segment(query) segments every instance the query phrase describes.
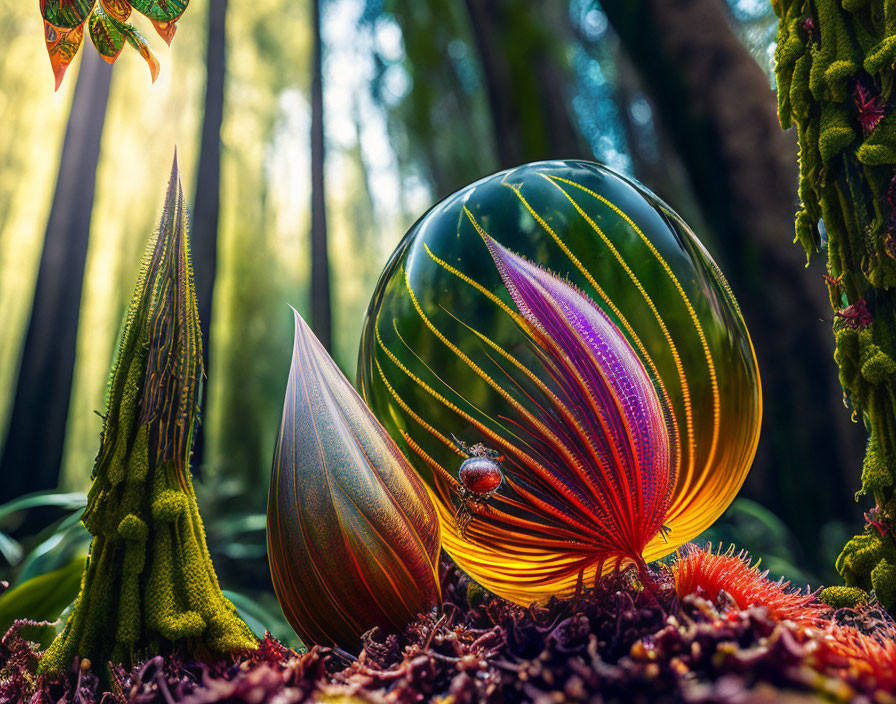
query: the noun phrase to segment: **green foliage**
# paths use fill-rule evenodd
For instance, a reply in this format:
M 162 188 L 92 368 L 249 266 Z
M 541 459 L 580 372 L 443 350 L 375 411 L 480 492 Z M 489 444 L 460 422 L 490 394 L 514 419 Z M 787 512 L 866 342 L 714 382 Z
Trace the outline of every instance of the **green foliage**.
M 220 472 L 206 477 L 196 487 L 197 497 L 206 530 L 210 552 L 221 582 L 229 586 L 224 593 L 256 636 L 263 637 L 265 629 L 269 631 L 282 643 L 294 649 L 302 649 L 304 645 L 285 618 L 273 590 L 268 562 L 266 536 L 267 518 L 265 510 L 253 510 L 254 502 L 245 481 L 239 478 L 224 478 Z
M 85 494 L 45 492 L 24 496 L 0 506 L 0 524 L 12 523 L 28 509 L 52 509 L 70 511 L 68 515 L 51 523 L 47 528 L 19 542 L 2 532 L 2 545 L 15 548 L 8 568 L 2 571 L 3 578 L 9 581 L 12 588 L 0 595 L 0 632 L 5 632 L 15 619 L 26 619 L 39 622 L 57 622 L 49 625 L 24 628 L 22 634 L 46 647 L 58 633 L 57 620 L 78 596 L 85 565 L 90 535 L 80 522 L 80 514 L 86 503 Z
M 102 438 L 83 522 L 93 538 L 82 588 L 65 628 L 41 660 L 40 672 L 62 672 L 76 655 L 100 662 L 131 662 L 147 651 L 162 652 L 178 649 L 195 658 L 254 649 L 256 640 L 221 591 L 209 554 L 188 468 L 201 374 L 201 343 L 186 228 L 186 216 L 178 169 L 175 161 L 159 232 L 150 244 L 125 324 L 118 359 L 112 374 Z
M 19 497 L 0 506 L 0 526 L 19 513 L 34 508 L 57 508 L 74 511 L 84 508 L 86 501 L 86 496 L 81 493 L 38 492 Z M 11 567 L 15 567 L 24 557 L 24 551 L 21 544 L 6 532 L 0 529 L 0 554 Z
M 774 5 L 780 20 L 776 56 L 780 119 L 783 126 L 797 124 L 799 143 L 802 210 L 797 215 L 797 239 L 810 254 L 822 245 L 817 224 L 822 219 L 827 233 L 829 292 L 835 315 L 834 332 L 840 380 L 852 409 L 863 417 L 869 433 L 860 494 L 873 495 L 880 528 L 870 525 L 847 543 L 835 565 L 848 586 L 873 591 L 889 610 L 896 611 L 896 543 L 892 532 L 896 522 L 896 307 L 893 288 L 896 282 L 896 193 L 893 179 L 896 162 L 896 115 L 893 110 L 894 61 L 896 57 L 896 3 L 890 0 L 840 2 L 836 0 L 782 0 Z
M 236 608 L 240 616 L 246 623 L 257 638 L 264 638 L 266 632 L 270 632 L 278 641 L 298 651 L 303 651 L 307 648 L 296 635 L 292 628 L 283 616 L 276 598 L 271 594 L 263 594 L 252 596 L 237 591 L 225 590 L 224 595 Z
M 804 569 L 805 560 L 795 536 L 780 518 L 756 502 L 743 498 L 737 498 L 714 525 L 693 541 L 697 544 L 711 543 L 716 546 L 735 545 L 762 559 L 762 569 L 767 569 L 774 579 L 784 577 L 796 584 L 818 584 L 821 577 Z
M 37 543 L 17 567 L 14 585 L 20 584 L 37 576 L 57 569 L 77 558 L 87 555 L 91 537 L 80 521 L 80 510 L 52 525 L 37 536 Z
M 55 621 L 77 596 L 86 564 L 86 558 L 81 556 L 62 567 L 34 577 L 0 595 L 0 632 L 5 633 L 16 619 L 27 619 L 39 622 L 48 622 Z M 46 647 L 56 634 L 56 629 L 51 625 L 31 629 L 27 636 L 39 642 Z
M 387 111 L 389 129 L 401 170 L 409 172 L 421 165 L 438 195 L 445 195 L 470 181 L 498 168 L 488 118 L 489 110 L 479 63 L 475 60 L 477 51 L 468 16 L 463 3 L 428 3 L 390 0 L 384 4 L 384 11 L 370 24 L 389 25 L 393 23 L 401 29 L 404 51 L 400 57 L 377 56 L 378 75 L 374 76 L 372 87 L 374 96 Z M 410 87 L 403 95 L 397 96 L 389 88 L 386 77 L 398 67 L 408 80 Z M 536 106 L 530 105 L 527 112 L 537 112 Z M 516 52 L 525 58 L 523 46 Z

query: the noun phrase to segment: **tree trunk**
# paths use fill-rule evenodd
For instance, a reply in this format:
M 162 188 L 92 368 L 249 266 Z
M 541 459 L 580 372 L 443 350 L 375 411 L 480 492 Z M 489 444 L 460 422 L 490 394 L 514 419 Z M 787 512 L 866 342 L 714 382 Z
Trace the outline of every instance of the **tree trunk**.
M 201 420 L 194 445 L 192 462 L 195 471 L 201 468 L 204 454 L 204 421 L 207 404 L 210 349 L 210 328 L 212 321 L 215 277 L 217 269 L 220 184 L 221 128 L 223 115 L 226 68 L 226 22 L 227 0 L 209 0 L 206 65 L 207 69 L 207 83 L 193 214 L 191 244 L 197 284 L 198 311 L 202 332 L 203 366 L 206 379 L 201 392 Z
M 521 0 L 465 0 L 484 75 L 500 165 L 505 168 L 536 160 L 591 157 L 591 153 L 581 137 L 570 114 L 570 96 L 566 93 L 570 82 L 567 69 L 558 55 L 566 33 L 566 18 L 551 15 L 558 10 L 547 0 L 535 3 Z
M 896 128 L 896 101 L 892 90 L 896 79 L 896 6 L 891 2 L 842 3 L 838 0 L 777 0 L 773 6 L 779 18 L 778 42 L 775 55 L 781 125 L 795 125 L 798 130 L 801 208 L 795 217 L 797 238 L 809 255 L 821 248 L 826 248 L 829 302 L 834 312 L 833 330 L 840 383 L 850 407 L 869 434 L 861 475 L 861 494 L 875 501 L 859 533 L 846 543 L 835 565 L 848 586 L 874 592 L 876 599 L 892 614 L 896 614 L 896 368 Z M 849 504 L 852 492 L 844 488 L 841 501 Z
M 718 0 L 604 0 L 601 5 L 633 60 L 688 171 L 699 202 L 721 248 L 721 262 L 739 298 L 754 342 L 763 379 L 765 413 L 764 434 L 748 485 L 786 519 L 807 549 L 818 549 L 817 530 L 826 520 L 848 517 L 852 508 L 841 501 L 861 452 L 861 434 L 842 414 L 841 392 L 832 373 L 832 336 L 821 320 L 830 316 L 825 289 L 820 275 L 805 271 L 803 255 L 791 245 L 797 185 L 795 135 L 779 130 L 775 99 L 769 80 L 728 25 L 724 4 Z M 818 482 L 818 473 L 823 472 L 831 478 Z
M 25 339 L 8 430 L 0 464 L 0 503 L 27 492 L 56 488 L 64 443 L 71 390 L 81 298 L 102 133 L 113 67 L 101 60 L 91 47 L 85 47 L 66 132 L 54 196 L 46 230 L 29 323 Z
M 313 18 L 313 50 L 311 96 L 311 295 L 310 308 L 311 326 L 323 346 L 330 352 L 332 346 L 331 319 L 330 279 L 327 245 L 327 234 L 325 200 L 324 165 L 325 158 L 323 112 L 322 53 L 320 0 L 312 0 Z
M 402 177 L 420 168 L 430 184 L 433 198 L 440 199 L 497 168 L 492 124 L 486 93 L 479 85 L 475 62 L 475 43 L 472 39 L 469 14 L 464 3 L 425 3 L 413 0 L 397 0 L 389 4 L 390 16 L 401 29 L 405 56 L 402 64 L 413 87 L 397 105 L 383 81 L 388 63 L 380 57 L 372 86 L 374 98 L 381 103 L 388 117 L 389 130 Z

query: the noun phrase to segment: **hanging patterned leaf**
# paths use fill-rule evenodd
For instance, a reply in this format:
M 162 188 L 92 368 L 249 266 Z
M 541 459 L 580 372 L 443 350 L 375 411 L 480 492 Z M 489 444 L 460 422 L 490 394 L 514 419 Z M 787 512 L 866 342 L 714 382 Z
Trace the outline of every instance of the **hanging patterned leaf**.
M 45 21 L 57 28 L 66 29 L 72 29 L 82 24 L 87 18 L 95 4 L 96 0 L 40 0 L 41 13 Z
M 131 5 L 125 0 L 100 0 L 100 4 L 107 14 L 121 22 L 127 21 L 131 13 Z
M 374 627 L 400 631 L 420 612 L 430 611 L 441 599 L 436 570 L 440 546 L 440 533 L 437 515 L 424 484 L 299 315 L 295 314 L 295 342 L 280 431 L 275 451 L 268 509 L 268 550 L 275 590 L 287 618 L 304 642 L 355 648 L 362 634 Z
M 58 90 L 65 72 L 83 40 L 84 24 L 88 24 L 88 29 L 99 54 L 109 63 L 114 63 L 126 42 L 135 48 L 149 65 L 153 83 L 158 78 L 160 66 L 146 39 L 133 25 L 126 23 L 134 8 L 147 17 L 161 38 L 170 46 L 177 28 L 177 21 L 187 8 L 190 0 L 89 0 L 40 0 L 41 12 L 45 22 L 45 37 Z
M 152 82 L 156 81 L 159 75 L 160 65 L 157 59 L 142 34 L 135 29 L 132 25 L 127 24 L 122 26 L 123 31 L 129 44 L 139 52 L 146 62 L 150 70 Z
M 126 41 L 126 36 L 122 30 L 123 24 L 107 13 L 98 5 L 88 20 L 90 35 L 94 45 L 102 58 L 108 63 L 114 63 L 123 48 Z
M 161 38 L 170 46 L 177 29 L 177 21 L 164 22 L 152 21 L 154 27 Z
M 70 29 L 63 29 L 52 25 L 45 20 L 44 23 L 46 44 L 55 78 L 55 89 L 58 90 L 69 65 L 78 51 L 83 40 L 84 30 L 84 23 Z
M 178 19 L 186 9 L 190 0 L 129 0 L 134 9 L 147 17 L 151 20 L 159 22 L 169 22 Z

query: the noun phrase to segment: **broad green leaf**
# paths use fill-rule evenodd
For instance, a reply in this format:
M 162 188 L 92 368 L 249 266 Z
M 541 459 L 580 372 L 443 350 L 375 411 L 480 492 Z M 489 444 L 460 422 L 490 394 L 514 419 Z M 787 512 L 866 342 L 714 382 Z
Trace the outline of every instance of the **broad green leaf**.
M 7 562 L 12 566 L 16 565 L 21 559 L 23 555 L 23 550 L 20 543 L 5 533 L 0 533 L 0 553 Z
M 67 606 L 73 602 L 77 596 L 86 563 L 86 557 L 79 557 L 63 567 L 52 572 L 35 577 L 0 595 L 0 633 L 5 633 L 15 620 L 26 619 L 37 621 L 55 621 Z M 46 633 L 41 633 L 39 639 L 44 646 L 52 638 L 55 631 L 48 628 Z M 35 637 L 30 632 L 28 637 Z
M 18 568 L 14 586 L 23 583 L 37 576 L 57 569 L 79 557 L 86 556 L 91 538 L 89 533 L 80 521 L 80 512 L 72 514 L 59 522 L 54 531 L 29 552 Z
M 151 20 L 159 22 L 169 22 L 178 19 L 186 9 L 190 0 L 129 0 L 130 4 L 139 12 L 147 17 Z
M 152 81 L 155 82 L 158 77 L 160 66 L 158 61 L 154 54 L 151 50 L 145 38 L 131 24 L 122 24 L 121 27 L 129 44 L 137 50 L 146 62 L 150 70 Z
M 38 492 L 19 497 L 0 506 L 0 520 L 17 512 L 34 508 L 49 507 L 55 507 L 66 510 L 74 510 L 83 509 L 87 503 L 87 498 L 86 494 L 79 492 L 66 493 L 52 492 Z
M 78 51 L 83 40 L 84 26 L 83 22 L 74 28 L 66 29 L 54 26 L 45 20 L 44 24 L 46 45 L 55 79 L 55 89 L 58 90 L 69 65 Z
M 63 29 L 72 29 L 84 23 L 95 4 L 96 0 L 41 0 L 40 8 L 44 20 L 55 27 Z
M 223 594 L 233 605 L 237 610 L 240 616 L 258 638 L 264 638 L 265 631 L 271 632 L 273 636 L 282 642 L 289 642 L 291 647 L 301 650 L 307 649 L 302 641 L 296 638 L 288 624 L 283 619 L 281 614 L 272 612 L 250 596 L 232 590 L 223 590 Z

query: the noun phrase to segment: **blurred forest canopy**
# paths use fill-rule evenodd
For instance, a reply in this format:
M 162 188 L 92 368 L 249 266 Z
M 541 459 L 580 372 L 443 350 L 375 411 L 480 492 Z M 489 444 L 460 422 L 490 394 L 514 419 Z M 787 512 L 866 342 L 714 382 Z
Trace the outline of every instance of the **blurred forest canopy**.
M 835 371 L 825 285 L 792 242 L 797 180 L 795 138 L 777 125 L 771 71 L 775 18 L 766 0 L 320 0 L 327 229 L 334 357 L 352 377 L 363 315 L 379 271 L 406 228 L 438 198 L 497 169 L 544 158 L 594 158 L 645 183 L 688 220 L 729 278 L 751 331 L 763 375 L 765 416 L 759 454 L 743 494 L 764 506 L 725 525 L 746 534 L 741 547 L 761 549 L 756 523 L 775 524 L 770 549 L 789 539 L 800 559 L 829 581 L 833 559 L 862 510 L 851 501 L 860 470 L 863 430 L 849 421 Z M 70 385 L 53 391 L 69 401 L 68 413 L 45 430 L 64 439 L 57 485 L 69 491 L 89 485 L 108 375 L 122 318 L 147 238 L 154 227 L 173 146 L 177 145 L 185 186 L 194 196 L 194 253 L 202 312 L 211 317 L 200 493 L 227 510 L 228 497 L 245 513 L 263 513 L 293 329 L 287 303 L 309 311 L 312 152 L 310 139 L 314 38 L 311 3 L 261 0 L 192 0 L 170 50 L 155 41 L 163 71 L 153 87 L 136 52 L 125 53 L 112 70 L 92 200 L 80 201 L 89 226 Z M 7 436 L 40 265 L 77 78 L 96 58 L 88 45 L 55 95 L 37 1 L 0 0 L 0 225 L 0 444 Z M 28 466 L 19 466 L 23 491 L 29 488 Z

